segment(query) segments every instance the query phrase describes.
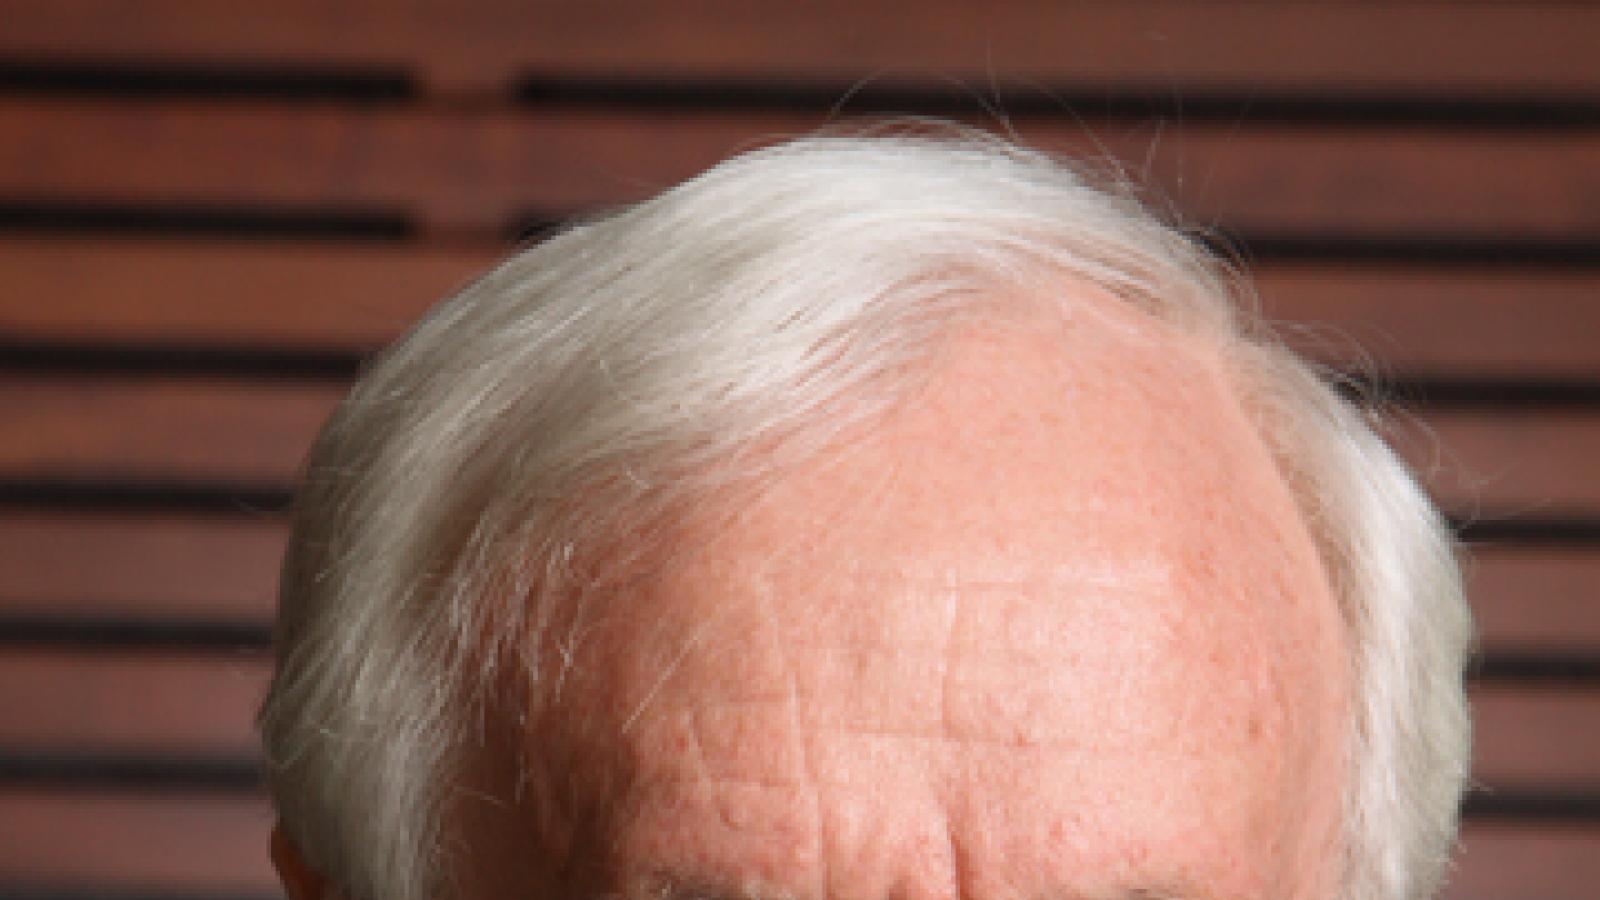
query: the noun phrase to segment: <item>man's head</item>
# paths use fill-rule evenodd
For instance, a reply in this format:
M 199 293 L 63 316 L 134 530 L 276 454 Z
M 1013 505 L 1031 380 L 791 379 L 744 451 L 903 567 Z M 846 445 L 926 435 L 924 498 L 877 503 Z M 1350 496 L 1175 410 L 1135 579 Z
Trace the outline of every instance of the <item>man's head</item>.
M 1448 850 L 1467 752 L 1459 672 L 1468 628 L 1444 530 L 1418 489 L 1359 417 L 1239 307 L 1209 257 L 1117 193 L 1097 190 L 1049 159 L 980 140 L 816 139 L 741 157 L 647 203 L 569 231 L 509 261 L 438 310 L 364 377 L 315 448 L 284 576 L 280 670 L 262 719 L 287 842 L 343 891 L 372 900 L 633 894 L 823 898 L 1202 897 L 1412 897 L 1432 889 Z

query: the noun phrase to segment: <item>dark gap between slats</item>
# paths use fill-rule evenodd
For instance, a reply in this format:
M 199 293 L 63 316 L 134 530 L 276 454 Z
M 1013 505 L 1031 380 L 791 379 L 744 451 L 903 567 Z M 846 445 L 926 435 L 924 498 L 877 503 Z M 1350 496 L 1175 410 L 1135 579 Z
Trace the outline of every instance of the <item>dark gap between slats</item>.
M 51 342 L 8 342 L 0 335 L 0 373 L 51 374 L 65 376 L 164 376 L 215 379 L 261 379 L 345 383 L 352 381 L 377 349 L 321 349 L 297 347 L 244 346 L 237 347 L 155 343 L 134 345 Z
M 154 513 L 181 513 L 193 515 L 276 517 L 286 512 L 292 504 L 292 487 L 288 485 L 261 485 L 116 481 L 36 480 L 0 480 L 0 509 L 20 509 L 80 512 L 135 514 Z
M 272 625 L 270 621 L 249 622 L 202 621 L 178 619 L 72 616 L 20 613 L 0 613 L 0 646 L 45 646 L 84 649 L 149 649 L 211 652 L 262 651 L 272 647 Z
M 577 105 L 660 110 L 784 111 L 1040 118 L 1168 119 L 1355 125 L 1423 124 L 1435 127 L 1527 129 L 1573 129 L 1600 126 L 1600 104 L 1588 100 L 1527 96 L 1467 97 L 1363 92 L 1266 94 L 1256 87 L 1196 93 L 1176 83 L 1062 85 L 1057 87 L 941 77 L 867 79 L 856 82 L 739 79 L 575 78 L 558 73 L 530 73 L 518 80 L 511 99 L 523 105 Z M 0 61 L 0 93 L 94 96 L 264 100 L 330 100 L 354 103 L 416 102 L 425 94 L 413 73 L 399 66 L 353 66 L 196 61 L 185 63 L 152 60 L 88 61 L 11 59 Z
M 1469 664 L 1467 674 L 1472 682 L 1525 686 L 1572 687 L 1600 687 L 1600 652 L 1582 653 L 1560 652 L 1556 653 L 1497 651 L 1476 656 Z
M 1452 517 L 1451 526 L 1460 540 L 1469 544 L 1541 546 L 1551 548 L 1569 547 L 1579 549 L 1600 547 L 1600 518 L 1592 515 L 1552 516 L 1535 516 L 1529 515 L 1512 518 Z
M 516 249 L 541 242 L 551 237 L 568 225 L 572 220 L 566 217 L 548 213 L 530 212 L 523 212 L 512 217 L 501 236 Z
M 1444 234 L 1369 235 L 1347 234 L 1242 234 L 1217 226 L 1193 234 L 1216 254 L 1239 261 L 1246 270 L 1262 262 L 1321 263 L 1357 266 L 1364 264 L 1403 264 L 1440 267 L 1542 268 L 1585 271 L 1600 269 L 1600 239 L 1556 240 L 1509 235 L 1490 238 Z
M 275 516 L 286 512 L 293 502 L 292 484 L 246 484 L 97 480 L 0 479 L 0 509 L 45 509 L 59 511 L 126 513 L 172 512 L 193 514 Z M 1459 539 L 1472 543 L 1585 548 L 1600 547 L 1600 517 L 1584 514 L 1550 515 L 1503 518 L 1452 518 L 1451 524 Z
M 63 199 L 48 200 L 0 198 L 0 234 L 75 234 L 203 236 L 378 241 L 401 241 L 415 238 L 420 230 L 415 222 L 403 213 L 379 210 L 340 210 L 273 208 L 214 205 L 169 205 L 119 204 Z
M 1464 799 L 1462 813 L 1466 822 L 1509 822 L 1531 824 L 1553 824 L 1562 823 L 1591 825 L 1600 824 L 1600 791 L 1591 789 L 1579 790 L 1544 789 L 1498 789 L 1491 786 L 1471 789 Z
M 1404 376 L 1384 377 L 1352 372 L 1336 373 L 1335 387 L 1350 401 L 1361 406 L 1394 409 L 1480 411 L 1507 414 L 1536 414 L 1557 411 L 1600 411 L 1600 379 L 1451 376 Z
M 225 791 L 259 791 L 263 785 L 262 764 L 256 759 L 217 757 L 195 758 L 120 755 L 109 753 L 23 751 L 0 749 L 0 785 L 81 789 L 127 789 L 146 790 L 201 789 Z
M 350 382 L 381 348 L 316 348 L 261 345 L 239 346 L 173 343 L 126 344 L 23 341 L 7 340 L 0 334 L 0 374 L 40 374 L 70 377 L 139 376 L 318 382 L 340 384 Z M 1391 407 L 1536 413 L 1559 410 L 1600 412 L 1600 380 L 1502 377 L 1444 376 L 1379 378 L 1358 373 L 1340 373 L 1337 387 L 1354 403 Z
M 1077 119 L 1209 121 L 1390 126 L 1408 124 L 1469 129 L 1584 129 L 1600 125 L 1600 102 L 1539 96 L 1470 98 L 1354 91 L 1339 93 L 1266 93 L 1248 86 L 1235 91 L 1190 92 L 1178 84 L 1093 84 L 1050 86 L 943 77 L 879 77 L 849 83 L 812 80 L 570 77 L 557 73 L 532 72 L 519 79 L 514 98 L 521 104 L 536 107 L 578 106 L 689 112 L 703 110 L 750 112 L 766 111 L 974 117 L 989 119 Z
M 406 70 L 395 67 L 366 67 L 257 65 L 221 62 L 180 64 L 159 61 L 81 62 L 58 60 L 0 60 L 0 93 L 174 98 L 179 97 L 239 100 L 329 100 L 363 103 L 391 103 L 415 100 L 421 93 L 415 80 Z
M 144 618 L 47 615 L 40 613 L 0 613 L 0 647 L 55 647 L 90 652 L 144 650 L 184 653 L 194 652 L 230 654 L 268 651 L 272 644 L 272 622 L 230 622 L 176 618 Z M 1587 653 L 1533 651 L 1499 650 L 1477 655 L 1468 664 L 1467 677 L 1472 683 L 1557 688 L 1600 688 L 1600 649 Z
M 86 649 L 156 649 L 216 652 L 267 650 L 272 644 L 271 622 L 231 622 L 187 619 L 65 616 L 36 613 L 0 613 L 0 645 L 62 646 Z M 1527 651 L 1495 651 L 1475 657 L 1467 672 L 1472 681 L 1494 683 L 1600 686 L 1600 652 L 1586 654 Z

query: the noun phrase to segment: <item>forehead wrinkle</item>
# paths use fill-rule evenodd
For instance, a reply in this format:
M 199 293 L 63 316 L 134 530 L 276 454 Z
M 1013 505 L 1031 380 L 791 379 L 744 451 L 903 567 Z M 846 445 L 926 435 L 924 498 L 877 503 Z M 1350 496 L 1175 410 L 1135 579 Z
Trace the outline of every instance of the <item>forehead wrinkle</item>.
M 1252 574 L 1276 564 L 1242 555 L 1230 516 L 1258 515 L 1252 483 L 1234 481 L 1227 440 L 1207 431 L 1205 384 L 1162 393 L 1162 360 L 1142 357 L 1144 385 L 1092 396 L 1079 362 L 1015 368 L 1014 346 L 987 346 L 929 382 L 928 403 L 901 408 L 882 427 L 811 465 L 785 471 L 755 495 L 725 496 L 724 505 L 686 521 L 680 548 L 639 594 L 632 633 L 611 652 L 636 657 L 634 639 L 651 639 L 646 665 L 623 663 L 634 683 L 613 682 L 646 697 L 629 720 L 636 740 L 673 708 L 771 704 L 773 735 L 806 751 L 805 767 L 792 770 L 818 784 L 861 786 L 816 793 L 821 864 L 904 858 L 896 841 L 900 808 L 874 806 L 905 787 L 922 790 L 912 773 L 862 767 L 852 751 L 879 740 L 905 747 L 883 752 L 884 765 L 927 764 L 912 745 L 938 744 L 940 757 L 986 747 L 937 802 L 963 796 L 965 823 L 990 813 L 1006 858 L 1033 859 L 1038 830 L 1011 813 L 1071 810 L 1068 826 L 1106 829 L 1121 858 L 1050 844 L 1087 865 L 1152 852 L 1209 826 L 1234 837 L 1267 833 L 1227 808 L 1195 812 L 1181 801 L 1128 782 L 1132 795 L 1155 801 L 1156 814 L 1124 815 L 1084 791 L 1103 779 L 1113 790 L 1125 780 L 1113 770 L 1070 776 L 1050 764 L 1066 740 L 1123 706 L 1113 697 L 1083 698 L 1079 723 L 1061 719 L 1061 730 L 901 729 L 866 714 L 841 726 L 823 709 L 869 695 L 875 684 L 814 674 L 827 657 L 921 657 L 964 666 L 950 684 L 973 700 L 1017 699 L 1000 713 L 1019 723 L 1040 717 L 1039 703 L 1061 706 L 1038 682 L 1081 680 L 1080 656 L 1063 655 L 1060 635 L 1087 629 L 1080 641 L 1103 687 L 1120 689 L 1135 705 L 1152 701 L 1128 686 L 1149 679 L 1137 656 L 1092 656 L 1127 638 L 1107 625 L 1135 625 L 1179 651 L 1215 652 L 1214 675 L 1241 680 L 1241 669 L 1223 665 L 1241 646 L 1238 625 L 1255 627 L 1260 613 L 1291 629 L 1289 610 L 1266 607 Z M 1163 891 L 1174 869 L 1127 865 L 1128 882 L 1053 880 L 1081 890 L 1043 894 L 1099 899 L 1202 895 Z M 654 864 L 675 863 L 683 874 L 741 875 L 750 849 L 700 846 L 673 857 L 666 839 L 643 837 Z M 1181 655 L 1161 676 L 1171 685 L 1205 697 L 1153 711 L 1152 722 L 1216 713 L 1219 691 L 1183 674 L 1195 660 Z M 689 842 L 697 825 L 684 817 L 683 797 L 673 797 L 640 819 L 639 834 L 677 828 Z M 1039 414 L 1039 385 L 1065 378 L 1092 409 Z M 703 772 L 748 784 L 771 784 L 747 757 L 715 756 Z M 1239 787 L 1231 773 L 1199 779 L 1197 768 L 1178 784 Z M 962 722 L 993 723 L 998 707 L 975 704 Z M 719 900 L 753 895 L 684 879 Z M 1218 873 L 1179 852 L 1167 862 L 1193 866 L 1203 881 Z M 796 888 L 813 883 L 809 870 L 775 882 Z M 958 606 L 968 620 L 958 636 L 945 609 Z M 1174 815 L 1179 825 L 1150 831 L 1144 825 Z M 1129 732 L 1123 738 L 1150 739 L 1154 762 L 1160 736 Z M 767 660 L 735 672 L 732 662 L 754 656 Z M 876 823 L 861 832 L 840 811 Z M 840 900 L 868 900 L 882 892 L 863 889 Z M 1060 875 L 1042 854 L 1033 870 Z M 682 866 L 693 858 L 716 858 L 717 866 Z M 899 688 L 886 681 L 885 710 Z M 1268 635 L 1256 650 L 1280 649 Z M 973 900 L 1011 895 L 973 891 Z M 712 718 L 706 735 L 727 723 Z
M 952 606 L 1008 608 L 1019 603 L 1034 607 L 1045 597 L 1063 619 L 1088 605 L 1113 605 L 1179 593 L 1171 565 L 1153 555 L 1125 560 L 1060 562 L 1048 569 L 1026 571 L 1022 565 L 993 566 L 974 574 L 955 567 L 925 572 L 880 561 L 845 568 L 828 588 L 819 587 L 809 570 L 780 575 L 767 563 L 758 563 L 762 571 L 749 577 L 726 580 L 731 606 L 745 602 L 765 610 L 763 623 L 781 632 L 786 646 L 796 651 L 813 651 L 823 654 L 884 648 L 900 653 L 928 652 L 945 655 L 963 640 L 954 627 Z M 826 601 L 786 614 L 777 611 L 772 601 L 775 595 L 810 593 Z M 944 608 L 943 624 L 933 623 L 908 632 L 907 621 Z M 1018 650 L 1016 642 L 994 648 Z
M 624 900 L 812 900 L 812 898 L 748 881 L 735 884 L 701 874 L 689 874 L 675 871 L 670 873 L 652 873 L 624 894 Z M 1189 885 L 1155 887 L 1139 885 L 1089 893 L 1068 887 L 1047 890 L 1033 895 L 1035 900 L 1205 900 L 1210 894 L 1197 892 Z
M 701 873 L 687 873 L 679 871 L 658 871 L 645 876 L 632 890 L 628 891 L 625 900 L 799 900 L 792 892 L 773 889 L 749 879 L 734 883 Z

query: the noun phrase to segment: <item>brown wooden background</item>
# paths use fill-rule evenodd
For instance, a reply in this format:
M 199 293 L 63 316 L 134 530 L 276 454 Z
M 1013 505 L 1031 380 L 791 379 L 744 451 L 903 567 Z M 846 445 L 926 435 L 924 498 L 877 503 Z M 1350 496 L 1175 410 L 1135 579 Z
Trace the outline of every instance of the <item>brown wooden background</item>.
M 1402 2 L 886 2 L 291 0 L 249 4 L 208 0 L 0 0 L 0 896 L 21 898 L 269 900 L 278 894 L 263 853 L 270 812 L 260 790 L 250 714 L 264 683 L 275 566 L 299 455 L 363 357 L 516 240 L 580 211 L 642 197 L 737 150 L 854 115 L 919 112 L 1003 125 L 1048 148 L 1117 157 L 1187 216 L 1241 246 L 1256 266 L 1265 303 L 1313 353 L 1346 367 L 1367 356 L 1394 386 L 1404 414 L 1395 435 L 1474 546 L 1471 591 L 1483 631 L 1472 687 L 1480 727 L 1475 790 L 1450 899 L 1596 897 L 1600 866 L 1600 7 L 1582 3 Z

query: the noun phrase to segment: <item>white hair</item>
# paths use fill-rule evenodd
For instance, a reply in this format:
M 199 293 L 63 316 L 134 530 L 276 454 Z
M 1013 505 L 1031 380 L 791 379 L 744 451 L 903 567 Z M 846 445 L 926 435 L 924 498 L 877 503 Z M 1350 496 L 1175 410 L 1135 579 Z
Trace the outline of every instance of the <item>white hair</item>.
M 1314 535 L 1352 637 L 1356 685 L 1345 813 L 1344 895 L 1355 900 L 1428 897 L 1438 886 L 1452 847 L 1470 745 L 1461 673 L 1471 630 L 1447 529 L 1419 487 L 1355 409 L 1312 368 L 1274 341 L 1226 268 L 1195 241 L 1154 218 L 1123 187 L 1097 187 L 1063 163 L 991 138 L 965 133 L 814 137 L 739 156 L 649 201 L 572 228 L 511 258 L 442 305 L 367 370 L 318 440 L 309 462 L 282 579 L 277 672 L 261 716 L 270 786 L 289 837 L 345 894 L 365 900 L 427 900 L 444 890 L 441 823 L 458 768 L 476 747 L 482 703 L 498 659 L 537 672 L 541 630 L 557 601 L 573 592 L 577 560 L 644 530 L 646 521 L 761 464 L 755 445 L 816 446 L 887 394 L 875 381 L 913 360 L 958 317 L 980 311 L 1009 285 L 1063 304 L 1062 277 L 1096 284 L 1157 319 L 1217 342 Z

